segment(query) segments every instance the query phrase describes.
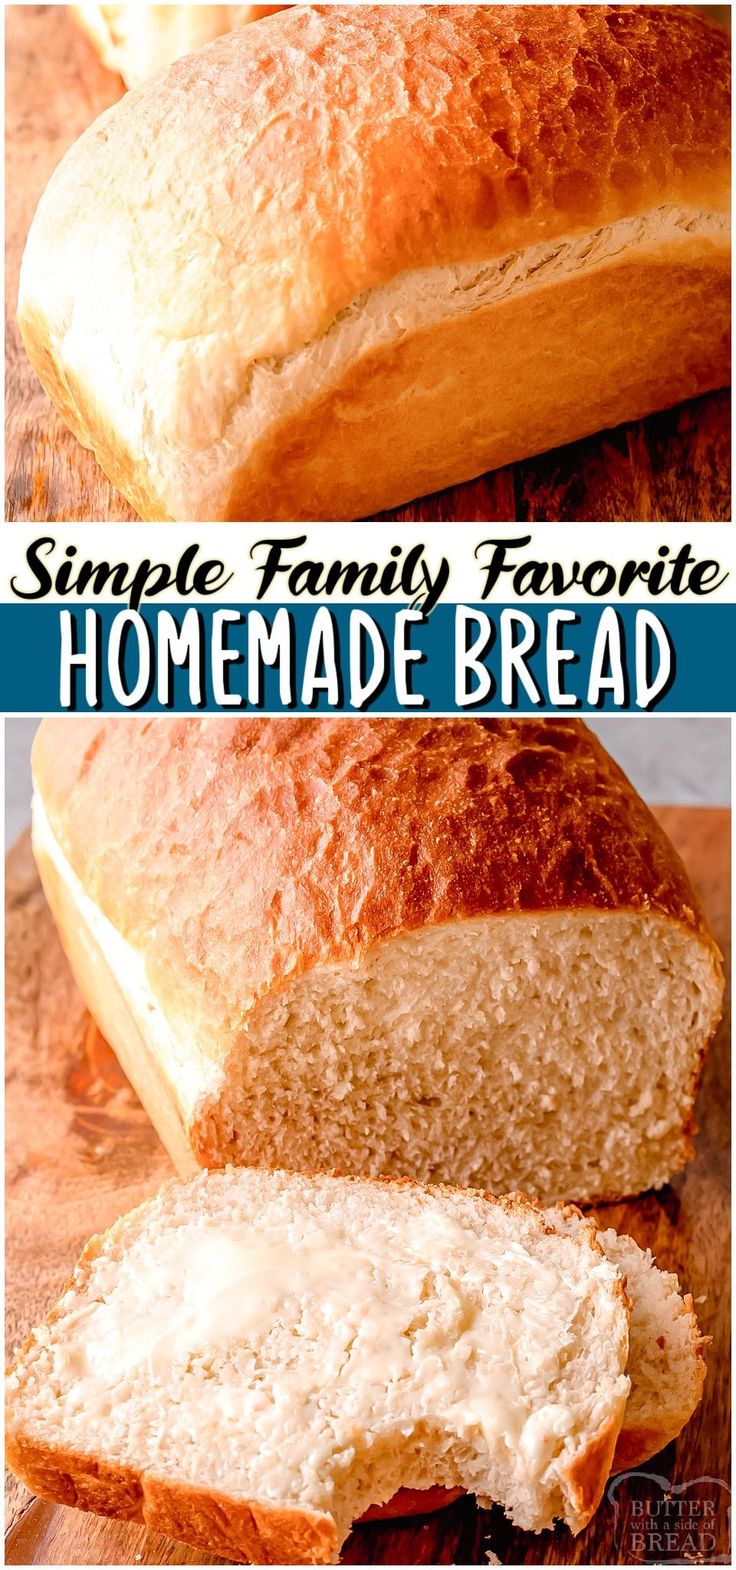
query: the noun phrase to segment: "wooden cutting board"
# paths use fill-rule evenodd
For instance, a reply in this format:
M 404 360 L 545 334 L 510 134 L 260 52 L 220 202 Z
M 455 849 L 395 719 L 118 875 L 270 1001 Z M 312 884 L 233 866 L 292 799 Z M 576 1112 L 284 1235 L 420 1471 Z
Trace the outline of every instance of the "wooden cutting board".
M 86 1012 L 69 973 L 38 881 L 27 834 L 14 846 L 7 863 L 6 967 L 8 1340 L 11 1351 L 58 1294 L 86 1238 L 150 1195 L 173 1169 L 133 1091 Z M 727 1493 L 718 1481 L 729 1478 L 729 1082 L 728 1021 L 724 1021 L 709 1055 L 698 1107 L 697 1158 L 670 1188 L 603 1211 L 607 1222 L 652 1248 L 662 1266 L 676 1271 L 695 1297 L 702 1329 L 713 1338 L 703 1402 L 682 1437 L 647 1466 L 676 1490 L 684 1484 L 700 1498 L 714 1498 L 717 1552 L 728 1557 Z M 437 1515 L 355 1528 L 344 1550 L 343 1562 L 355 1564 L 484 1564 L 489 1543 L 505 1564 L 579 1564 L 640 1563 L 629 1520 L 617 1545 L 614 1503 L 606 1498 L 588 1529 L 575 1540 L 565 1528 L 535 1536 L 514 1531 L 499 1511 L 482 1512 L 467 1497 Z M 207 1556 L 137 1526 L 108 1522 L 36 1501 L 10 1479 L 6 1562 L 14 1564 L 204 1564 Z M 723 953 L 729 954 L 729 818 L 721 809 L 664 808 L 657 814 L 685 860 Z M 620 1488 L 620 1509 L 659 1488 L 632 1475 Z
M 27 231 L 41 192 L 64 151 L 100 112 L 121 96 L 122 81 L 104 69 L 62 5 L 13 5 L 6 7 L 6 380 L 6 515 L 10 520 L 43 521 L 128 521 L 136 516 L 105 478 L 92 457 L 72 437 L 41 390 L 22 349 L 15 321 L 18 269 Z M 725 521 L 730 519 L 730 396 L 722 391 L 510 467 L 383 515 L 401 520 L 530 521 L 588 520 Z

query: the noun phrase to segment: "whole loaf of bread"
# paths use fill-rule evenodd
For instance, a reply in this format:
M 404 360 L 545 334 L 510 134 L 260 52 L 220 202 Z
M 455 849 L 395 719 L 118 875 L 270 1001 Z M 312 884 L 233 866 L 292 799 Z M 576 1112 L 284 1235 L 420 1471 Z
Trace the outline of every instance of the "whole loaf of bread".
M 728 381 L 729 56 L 726 36 L 686 8 L 594 5 L 303 6 L 230 33 L 176 64 L 108 110 L 69 151 L 47 187 L 30 231 L 20 278 L 19 321 L 28 356 L 68 424 L 141 517 L 196 520 L 360 518 Z
M 643 802 L 594 737 L 577 721 L 375 718 L 67 718 L 44 721 L 34 744 L 34 847 L 44 886 L 81 990 L 182 1172 L 227 1163 L 400 1175 L 561 1199 L 609 1199 L 666 1182 L 692 1154 L 693 1103 L 703 1055 L 720 1016 L 721 964 L 682 864 Z

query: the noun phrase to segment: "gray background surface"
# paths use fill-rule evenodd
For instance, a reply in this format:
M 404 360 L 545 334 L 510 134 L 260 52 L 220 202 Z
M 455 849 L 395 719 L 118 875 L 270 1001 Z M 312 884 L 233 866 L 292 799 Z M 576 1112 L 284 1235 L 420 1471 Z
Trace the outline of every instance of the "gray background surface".
M 648 802 L 682 804 L 729 805 L 730 796 L 730 720 L 717 718 L 648 716 L 625 716 L 587 720 Z M 10 845 L 29 821 L 30 791 L 29 751 L 38 719 L 6 719 L 6 845 Z

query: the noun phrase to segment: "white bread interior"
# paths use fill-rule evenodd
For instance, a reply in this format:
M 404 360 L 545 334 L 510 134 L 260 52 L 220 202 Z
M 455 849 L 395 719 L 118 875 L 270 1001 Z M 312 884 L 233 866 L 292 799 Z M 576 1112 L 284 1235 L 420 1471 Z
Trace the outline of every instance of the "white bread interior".
M 552 1201 L 609 1199 L 666 1182 L 689 1158 L 692 1092 L 704 1047 L 718 1019 L 722 989 L 712 946 L 675 921 L 642 912 L 575 911 L 483 917 L 419 928 L 374 946 L 358 963 L 316 966 L 254 1003 L 236 1047 L 218 1060 L 191 1014 L 163 1012 L 147 980 L 146 958 L 123 939 L 84 890 L 52 832 L 39 796 L 34 801 L 34 849 L 52 910 L 83 993 L 181 1171 L 228 1162 L 311 1170 L 332 1166 L 368 1175 L 393 1174 L 506 1191 L 520 1189 Z
M 708 1340 L 701 1335 L 690 1294 L 682 1295 L 677 1275 L 658 1268 L 650 1250 L 640 1248 L 629 1236 L 620 1236 L 610 1227 L 598 1235 L 607 1256 L 621 1271 L 631 1303 L 629 1362 L 626 1369 L 631 1379 L 631 1390 L 614 1460 L 614 1470 L 630 1469 L 641 1465 L 678 1436 L 700 1402 L 706 1371 L 702 1350 Z
M 706 1372 L 703 1350 L 708 1340 L 701 1334 L 690 1294 L 682 1294 L 676 1274 L 658 1268 L 651 1250 L 642 1248 L 633 1238 L 606 1227 L 597 1237 L 607 1257 L 620 1271 L 631 1306 L 629 1356 L 627 1367 L 631 1388 L 613 1462 L 613 1472 L 641 1466 L 677 1437 L 700 1403 Z M 569 1207 L 553 1207 L 545 1213 L 549 1223 L 574 1235 L 584 1222 L 579 1212 Z
M 87 1248 L 68 1291 L 27 1345 L 9 1379 L 11 1463 L 23 1452 L 78 1478 L 86 1455 L 102 1463 L 98 1474 L 140 1475 L 145 1493 L 156 1485 L 218 1497 L 223 1514 L 242 1505 L 315 1517 L 334 1528 L 333 1552 L 368 1505 L 389 1499 L 399 1487 L 461 1486 L 485 1504 L 500 1502 L 518 1526 L 541 1530 L 559 1516 L 578 1531 L 600 1498 L 627 1397 L 628 1308 L 617 1270 L 599 1249 L 592 1226 L 554 1232 L 524 1200 L 492 1201 L 482 1195 L 351 1180 L 233 1169 L 172 1185 Z

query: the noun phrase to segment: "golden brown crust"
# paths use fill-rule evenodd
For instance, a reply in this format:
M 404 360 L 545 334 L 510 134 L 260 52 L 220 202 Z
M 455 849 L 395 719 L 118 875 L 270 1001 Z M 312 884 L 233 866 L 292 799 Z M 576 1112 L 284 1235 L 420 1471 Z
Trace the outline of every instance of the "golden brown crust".
M 349 306 L 412 270 L 493 261 L 536 245 L 584 235 L 673 206 L 701 216 L 728 212 L 728 43 L 720 32 L 683 8 L 634 6 L 367 6 L 302 7 L 224 37 L 117 104 L 83 136 L 60 166 L 34 220 L 22 273 L 19 322 L 34 368 L 72 428 L 143 517 L 270 517 L 300 505 L 312 516 L 349 516 L 450 481 L 722 381 L 727 369 L 719 303 L 723 274 L 722 243 L 704 266 L 696 243 L 677 267 L 663 245 L 655 258 L 660 287 L 645 260 L 628 289 L 630 352 L 621 354 L 621 322 L 611 274 L 584 281 L 583 300 L 597 353 L 577 388 L 586 342 L 575 281 L 560 287 L 543 344 L 545 366 L 561 342 L 565 323 L 582 351 L 567 376 L 539 371 L 530 351 L 530 327 L 545 291 L 498 318 L 505 397 L 496 412 L 481 367 L 460 386 L 457 360 L 472 327 L 433 329 L 354 365 L 320 400 L 316 383 L 288 423 L 290 463 L 275 463 L 288 431 L 278 418 L 240 475 L 231 450 L 250 451 L 253 424 L 248 409 L 254 366 L 310 349 Z M 498 430 L 515 421 L 506 366 L 535 404 L 520 424 L 514 452 Z M 397 381 L 410 400 L 386 442 L 386 402 Z M 440 404 L 427 385 L 428 350 L 435 384 L 440 360 L 453 364 Z M 489 311 L 475 351 L 488 365 L 496 317 Z M 343 476 L 357 463 L 356 480 L 337 483 L 334 457 L 342 412 Z M 99 369 L 101 349 L 115 368 L 114 394 Z M 669 324 L 675 315 L 688 340 L 681 356 Z M 604 359 L 608 340 L 615 344 L 618 379 Z M 446 420 L 447 398 L 457 399 L 457 420 Z M 437 458 L 430 449 L 437 428 L 443 437 Z M 287 489 L 273 504 L 276 474 Z M 381 463 L 371 480 L 375 442 Z
M 640 799 L 591 734 L 577 721 L 384 720 L 70 719 L 43 722 L 34 748 L 34 772 L 55 838 L 92 903 L 85 905 L 73 880 L 50 860 L 41 837 L 35 839 L 40 872 L 63 943 L 86 1001 L 129 1076 L 183 1177 L 201 1167 L 248 1159 L 248 1150 L 225 1133 L 221 1074 L 239 1073 L 250 1008 L 313 967 L 349 963 L 383 941 L 414 928 L 487 915 L 549 910 L 641 911 L 684 925 L 703 948 L 718 988 L 720 963 L 680 861 Z M 181 1041 L 180 1056 L 170 1056 L 150 1023 L 152 1015 L 121 992 L 127 958 L 100 948 L 95 915 L 98 908 L 143 958 L 156 1018 Z M 683 1164 L 692 1150 L 687 1130 L 671 1152 L 671 1171 Z M 277 1158 L 259 1150 L 249 1160 L 303 1163 L 285 1149 Z
M 586 1449 L 574 1459 L 568 1470 L 567 1477 L 573 1500 L 579 1516 L 575 1529 L 579 1531 L 587 1524 L 599 1503 L 607 1480 L 611 1472 L 613 1458 L 622 1420 L 625 1402 L 622 1397 L 621 1413 L 603 1424 Z
M 279 1509 L 257 1501 L 236 1501 L 208 1490 L 199 1490 L 162 1479 L 146 1479 L 144 1518 L 151 1528 L 209 1551 L 254 1564 L 328 1564 L 336 1561 L 338 1546 L 335 1524 L 331 1517 L 308 1511 Z
M 576 277 L 565 271 L 547 283 L 461 316 L 403 334 L 389 347 L 367 348 L 321 396 L 272 424 L 234 476 L 225 514 L 229 520 L 267 518 L 275 520 L 362 518 L 538 453 L 726 384 L 730 377 L 729 327 L 730 255 L 726 235 L 720 243 L 690 235 L 677 241 L 650 240 Z M 525 346 L 533 346 L 533 371 L 524 374 Z
M 572 1529 L 577 1533 L 587 1524 L 599 1503 L 612 1468 L 614 1452 L 625 1417 L 627 1393 L 622 1391 L 617 1410 L 602 1424 L 583 1450 L 578 1452 L 567 1468 L 566 1479 L 576 1516 Z M 627 1334 L 621 1344 L 621 1373 L 625 1372 L 628 1359 L 628 1323 L 632 1304 L 623 1281 L 620 1277 L 616 1284 L 615 1291 L 626 1311 Z M 581 1230 L 588 1244 L 603 1255 L 603 1250 L 597 1235 L 598 1230 L 594 1222 L 586 1220 Z
M 150 123 L 163 187 L 170 161 L 181 203 L 179 241 L 184 244 L 186 219 L 199 221 L 201 198 L 193 173 L 209 193 L 227 136 L 216 137 L 235 109 L 242 118 L 241 156 L 232 168 L 239 185 L 223 187 L 218 216 L 246 231 L 255 270 L 279 238 L 284 252 L 302 263 L 284 302 L 280 272 L 267 272 L 249 313 L 258 355 L 286 354 L 318 335 L 355 297 L 409 269 L 500 256 L 546 238 L 581 233 L 666 203 L 726 211 L 728 196 L 728 45 L 723 35 L 692 14 L 654 6 L 432 6 L 297 7 L 273 28 L 243 29 L 218 40 L 205 55 L 180 62 L 155 89 L 127 97 L 85 135 L 84 160 L 90 174 L 100 160 L 103 192 L 125 171 L 125 154 L 136 154 Z M 362 121 L 359 170 L 334 204 L 332 185 L 356 156 L 339 132 L 348 106 Z M 273 177 L 276 145 L 263 128 L 287 115 L 295 133 L 287 143 L 275 132 L 284 179 L 270 204 L 257 198 Z M 197 264 L 209 300 L 219 259 L 209 252 Z M 183 301 L 162 296 L 165 309 L 198 313 L 204 303 L 193 293 Z M 166 117 L 166 99 L 187 98 L 187 118 Z M 130 209 L 146 254 L 145 215 L 136 201 Z M 114 167 L 110 166 L 109 129 L 112 120 L 118 140 Z M 69 188 L 78 176 L 71 163 L 60 186 Z M 211 78 L 218 81 L 218 102 L 212 105 Z
M 151 1529 L 233 1561 L 257 1564 L 327 1564 L 335 1562 L 338 1544 L 333 1519 L 307 1511 L 277 1509 L 256 1501 L 237 1501 L 210 1490 L 201 1490 L 117 1465 L 112 1466 L 96 1457 L 50 1447 L 11 1432 L 6 1439 L 6 1463 L 32 1493 L 52 1502 L 113 1518 L 143 1522 Z
M 643 1427 L 629 1427 L 624 1424 L 617 1439 L 611 1467 L 612 1474 L 638 1467 L 659 1452 L 676 1434 L 671 1433 L 666 1429 Z M 677 1428 L 678 1434 L 686 1419 Z
M 43 721 L 34 744 L 33 773 L 54 834 L 86 891 L 123 936 L 146 953 L 149 978 L 162 1007 L 188 1005 L 221 1056 L 258 998 L 318 964 L 348 963 L 377 943 L 403 931 L 486 914 L 567 910 L 632 911 L 663 916 L 684 925 L 717 955 L 681 860 L 647 808 L 594 736 L 577 720 L 317 719 L 118 719 L 65 717 Z

